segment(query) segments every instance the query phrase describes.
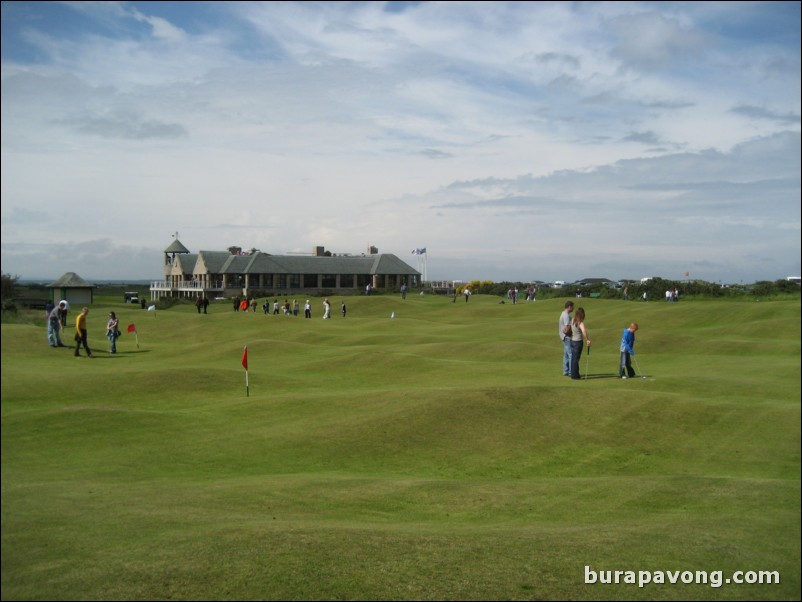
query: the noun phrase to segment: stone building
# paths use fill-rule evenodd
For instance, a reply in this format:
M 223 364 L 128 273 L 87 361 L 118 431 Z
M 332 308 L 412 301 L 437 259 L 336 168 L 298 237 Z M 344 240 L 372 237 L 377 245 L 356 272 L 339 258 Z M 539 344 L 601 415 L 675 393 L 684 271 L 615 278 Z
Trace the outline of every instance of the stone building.
M 392 254 L 379 254 L 376 247 L 369 247 L 368 253 L 359 255 L 333 254 L 326 252 L 323 247 L 315 247 L 310 255 L 273 255 L 256 250 L 243 252 L 233 247 L 226 251 L 203 251 L 192 253 L 176 238 L 164 251 L 163 280 L 152 282 L 150 288 L 151 300 L 163 297 L 181 297 L 194 298 L 200 295 L 208 298 L 244 296 L 268 296 L 298 294 L 358 294 L 366 290 L 369 284 L 372 289 L 399 289 L 403 283 L 412 288 L 420 286 L 420 273 Z

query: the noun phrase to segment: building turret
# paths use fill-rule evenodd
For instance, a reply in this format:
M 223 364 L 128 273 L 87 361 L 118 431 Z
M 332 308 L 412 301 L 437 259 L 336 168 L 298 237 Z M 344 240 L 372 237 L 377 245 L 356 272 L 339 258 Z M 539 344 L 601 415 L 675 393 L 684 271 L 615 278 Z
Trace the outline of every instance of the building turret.
M 165 279 L 169 279 L 173 263 L 177 254 L 189 254 L 189 250 L 178 240 L 178 232 L 174 236 L 174 240 L 164 251 L 165 258 L 164 261 L 164 273 Z

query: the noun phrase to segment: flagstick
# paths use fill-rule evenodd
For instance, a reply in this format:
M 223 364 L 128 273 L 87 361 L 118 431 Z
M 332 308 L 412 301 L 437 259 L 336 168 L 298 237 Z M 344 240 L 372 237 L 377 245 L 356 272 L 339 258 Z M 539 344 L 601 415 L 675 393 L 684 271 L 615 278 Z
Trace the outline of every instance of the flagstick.
M 243 354 L 241 363 L 245 371 L 246 393 L 246 397 L 249 397 L 249 392 L 248 369 L 248 365 L 247 344 L 243 349 Z

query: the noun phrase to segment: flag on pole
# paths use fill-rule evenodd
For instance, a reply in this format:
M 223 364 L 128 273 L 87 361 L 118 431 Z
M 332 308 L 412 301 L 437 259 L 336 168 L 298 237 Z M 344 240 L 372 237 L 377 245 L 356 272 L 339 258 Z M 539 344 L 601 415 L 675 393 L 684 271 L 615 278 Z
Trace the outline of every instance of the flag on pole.
M 247 346 L 245 346 L 243 352 L 241 363 L 245 370 L 246 395 L 247 398 L 249 395 L 248 368 L 248 355 Z
M 133 332 L 135 335 L 137 348 L 139 348 L 138 339 L 138 333 L 134 324 L 130 324 L 127 328 L 127 332 L 129 333 Z
M 155 313 L 156 307 L 155 303 L 154 305 L 150 305 L 147 309 L 147 311 L 154 311 Z

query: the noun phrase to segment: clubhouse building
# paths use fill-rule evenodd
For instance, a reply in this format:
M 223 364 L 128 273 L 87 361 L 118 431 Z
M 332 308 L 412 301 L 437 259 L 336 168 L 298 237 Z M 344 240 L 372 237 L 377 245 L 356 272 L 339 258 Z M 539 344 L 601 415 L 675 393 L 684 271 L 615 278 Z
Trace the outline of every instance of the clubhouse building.
M 164 251 L 164 280 L 152 282 L 150 288 L 151 301 L 166 297 L 196 298 L 200 296 L 212 299 L 218 297 L 250 297 L 299 294 L 320 295 L 343 294 L 358 294 L 368 289 L 398 289 L 404 284 L 411 288 L 419 287 L 421 274 L 392 254 L 379 254 L 375 247 L 370 247 L 367 254 L 358 255 L 334 254 L 325 251 L 323 247 L 316 247 L 310 255 L 273 255 L 256 250 L 244 252 L 234 246 L 226 251 L 202 251 L 193 254 L 176 238 Z

